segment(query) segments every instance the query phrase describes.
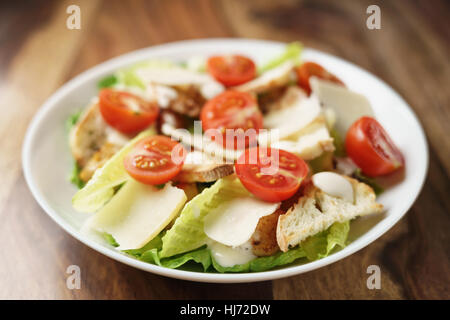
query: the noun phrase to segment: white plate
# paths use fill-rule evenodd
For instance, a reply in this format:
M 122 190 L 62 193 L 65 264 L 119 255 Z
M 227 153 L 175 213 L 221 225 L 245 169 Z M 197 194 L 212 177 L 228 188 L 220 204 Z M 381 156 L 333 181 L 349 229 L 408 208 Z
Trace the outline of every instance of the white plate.
M 322 267 L 339 260 L 363 248 L 389 230 L 409 209 L 418 195 L 423 184 L 428 166 L 428 151 L 424 133 L 415 115 L 407 104 L 394 90 L 381 80 L 349 62 L 315 50 L 305 49 L 303 56 L 304 60 L 316 61 L 343 80 L 350 88 L 365 95 L 371 102 L 377 118 L 403 152 L 406 162 L 405 178 L 379 197 L 379 201 L 386 207 L 386 214 L 373 217 L 361 218 L 352 223 L 350 238 L 353 240 L 347 247 L 323 259 L 308 263 L 289 266 L 270 271 L 256 273 L 228 274 L 205 273 L 170 269 L 142 262 L 118 252 L 112 248 L 97 242 L 80 233 L 80 228 L 87 215 L 74 211 L 71 205 L 71 198 L 76 191 L 75 187 L 68 182 L 68 178 L 72 162 L 65 129 L 65 121 L 74 111 L 85 106 L 92 97 L 96 95 L 98 80 L 120 68 L 148 58 L 166 58 L 182 61 L 191 56 L 206 56 L 216 53 L 240 53 L 251 56 L 258 64 L 282 51 L 285 44 L 277 42 L 241 39 L 210 39 L 178 42 L 142 49 L 105 62 L 79 75 L 64 85 L 46 101 L 35 116 L 28 129 L 23 146 L 23 168 L 26 180 L 33 195 L 40 205 L 54 221 L 70 234 L 88 246 L 109 257 L 134 267 L 157 274 L 180 279 L 205 282 L 248 282 L 274 279 L 296 275 Z

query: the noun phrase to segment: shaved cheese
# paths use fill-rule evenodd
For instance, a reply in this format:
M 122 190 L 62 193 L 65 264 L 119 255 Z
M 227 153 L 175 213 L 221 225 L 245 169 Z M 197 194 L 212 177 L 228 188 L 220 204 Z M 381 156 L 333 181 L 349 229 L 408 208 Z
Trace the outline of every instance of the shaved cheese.
M 184 191 L 167 183 L 163 189 L 159 189 L 153 186 L 143 184 L 130 179 L 104 207 L 86 222 L 88 227 L 97 231 L 111 234 L 119 245 L 118 250 L 138 249 L 142 247 L 157 235 L 175 218 L 187 199 Z
M 200 92 L 204 98 L 208 100 L 225 90 L 224 86 L 208 74 L 206 73 L 195 72 L 187 69 L 179 68 L 144 68 L 136 71 L 137 76 L 145 83 L 157 84 L 174 87 L 183 86 L 188 86 L 192 85 L 198 87 Z
M 307 99 L 308 96 L 304 90 L 297 86 L 293 85 L 287 87 L 285 91 L 280 98 L 275 100 L 268 104 L 266 109 L 272 112 L 284 109 L 289 108 L 297 103 L 301 100 Z
M 305 160 L 311 160 L 321 155 L 325 151 L 334 151 L 333 140 L 329 134 L 328 130 L 324 124 L 312 131 L 300 136 L 297 141 L 285 140 L 277 141 L 271 144 L 271 147 L 284 150 L 295 154 Z
M 209 238 L 228 246 L 240 246 L 249 240 L 254 232 L 260 218 L 267 215 L 271 214 L 279 207 L 280 203 L 270 203 L 262 201 L 252 197 L 240 197 L 226 202 L 220 205 L 209 212 L 204 221 L 204 231 Z
M 271 140 L 274 133 L 272 130 L 277 130 L 278 139 L 285 139 L 294 134 L 300 131 L 309 125 L 321 115 L 321 109 L 319 101 L 314 95 L 306 99 L 304 99 L 300 94 L 297 99 L 292 101 L 291 106 L 283 109 L 271 112 L 264 117 L 264 126 L 270 129 L 267 135 L 263 132 L 259 137 L 259 142 L 263 145 L 267 145 Z
M 171 86 L 194 85 L 204 84 L 205 83 L 215 81 L 209 74 L 203 73 L 193 72 L 189 70 L 181 68 L 143 68 L 136 70 L 136 73 L 141 80 L 145 83 L 153 83 Z
M 354 194 L 352 184 L 345 178 L 341 175 L 333 172 L 321 172 L 313 175 L 312 178 L 313 184 L 324 192 L 334 197 L 337 197 L 352 203 L 354 202 Z
M 277 67 L 265 72 L 260 76 L 253 80 L 232 88 L 239 91 L 248 92 L 260 93 L 275 87 L 280 86 L 287 85 L 291 79 L 291 74 L 295 65 L 293 60 L 289 60 Z
M 313 76 L 310 80 L 310 84 L 313 92 L 318 98 L 321 103 L 326 109 L 329 108 L 335 112 L 336 118 L 335 128 L 340 136 L 345 137 L 347 131 L 352 124 L 362 116 L 369 116 L 373 117 L 374 113 L 369 101 L 362 95 L 349 90 L 346 88 L 328 81 L 321 80 Z
M 180 141 L 184 144 L 192 147 L 197 150 L 204 152 L 218 163 L 222 163 L 223 161 L 231 163 L 238 159 L 238 158 L 243 151 L 229 149 L 225 149 L 217 143 L 211 140 L 207 137 L 201 134 L 192 134 L 186 129 L 175 128 L 171 125 L 167 123 L 164 123 L 161 128 L 162 133 L 176 140 Z

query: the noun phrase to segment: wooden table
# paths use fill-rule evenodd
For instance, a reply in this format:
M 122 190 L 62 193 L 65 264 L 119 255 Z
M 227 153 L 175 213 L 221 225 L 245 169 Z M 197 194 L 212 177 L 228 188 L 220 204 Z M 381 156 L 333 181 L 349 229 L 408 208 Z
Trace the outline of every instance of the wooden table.
M 243 1 L 171 0 L 163 1 L 75 0 L 51 1 L 2 1 L 0 6 L 0 103 L 2 114 L 0 118 L 0 298 L 63 299 L 195 299 L 221 298 L 240 299 L 404 299 L 450 298 L 450 196 L 450 140 L 448 132 L 450 128 L 450 49 L 449 1 L 371 1 Z M 88 248 L 67 234 L 52 221 L 36 203 L 26 185 L 21 168 L 21 145 L 27 125 L 41 104 L 62 84 L 79 73 L 103 61 L 129 51 L 171 41 L 207 37 L 245 37 L 287 41 L 300 40 L 307 46 L 331 53 L 353 62 L 380 77 L 398 91 L 414 109 L 427 133 L 430 150 L 429 172 L 423 191 L 410 211 L 395 227 L 368 247 L 343 260 L 321 269 L 294 277 L 268 282 L 223 285 L 186 282 L 158 276 L 137 270 L 112 260 Z M 66 286 L 66 268 L 72 264 L 80 265 L 82 272 L 81 290 L 68 290 Z M 375 3 L 381 7 L 381 30 L 366 29 L 366 7 Z M 368 290 L 366 268 L 371 264 L 379 265 L 382 272 L 382 290 Z M 67 8 L 72 3 L 81 7 L 81 30 L 66 29 Z

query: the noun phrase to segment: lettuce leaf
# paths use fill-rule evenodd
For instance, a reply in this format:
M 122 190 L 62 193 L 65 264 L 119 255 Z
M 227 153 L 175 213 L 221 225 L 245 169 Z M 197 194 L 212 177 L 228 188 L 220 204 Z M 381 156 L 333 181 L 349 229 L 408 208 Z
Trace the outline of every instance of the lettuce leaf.
M 84 187 L 86 183 L 82 180 L 81 181 L 80 175 L 81 169 L 80 167 L 75 160 L 73 160 L 72 169 L 72 170 L 69 177 L 69 181 L 73 184 L 79 189 L 83 188 Z
M 279 266 L 290 264 L 300 258 L 305 257 L 305 253 L 303 249 L 299 246 L 296 247 L 285 252 L 279 252 L 271 256 L 265 257 L 259 257 L 245 264 L 237 265 L 230 267 L 224 267 L 219 264 L 212 257 L 212 263 L 215 270 L 221 273 L 232 272 L 236 273 L 239 272 L 260 272 L 269 270 Z
M 69 181 L 80 189 L 84 187 L 85 183 L 80 177 L 79 175 L 81 171 L 80 167 L 75 160 L 76 159 L 73 159 L 72 170 L 69 177 Z M 78 110 L 71 115 L 70 115 L 66 121 L 66 129 L 68 133 L 70 132 L 73 127 L 77 124 L 80 118 L 83 111 L 82 110 Z
M 70 131 L 78 122 L 82 114 L 83 110 L 77 110 L 67 118 L 66 123 L 66 128 L 67 132 L 71 132 Z
M 255 259 L 250 262 L 250 271 L 255 272 L 267 271 L 276 267 L 289 264 L 301 258 L 305 257 L 305 253 L 301 245 L 291 249 L 286 252 L 279 252 L 271 256 L 265 257 L 260 257 Z
M 203 271 L 207 271 L 211 265 L 212 261 L 210 251 L 204 246 L 200 248 L 192 251 L 167 258 L 160 258 L 157 249 L 152 249 L 148 251 L 141 255 L 139 259 L 146 262 L 173 269 L 177 268 L 185 264 L 190 261 L 195 261 L 193 262 L 200 263 L 203 267 Z
M 350 221 L 342 223 L 336 223 L 326 230 L 305 240 L 299 245 L 285 252 L 278 252 L 272 256 L 264 257 L 259 257 L 247 263 L 228 267 L 223 267 L 213 258 L 210 250 L 204 245 L 199 248 L 184 253 L 180 253 L 169 257 L 162 257 L 160 249 L 162 244 L 161 238 L 164 238 L 163 233 L 159 235 L 142 248 L 137 250 L 131 250 L 123 251 L 142 261 L 169 268 L 178 268 L 186 264 L 191 261 L 201 265 L 204 272 L 234 273 L 253 272 L 260 272 L 270 270 L 280 266 L 288 265 L 300 259 L 306 259 L 303 261 L 311 261 L 322 258 L 327 256 L 339 247 L 345 247 L 350 225 Z M 113 238 L 111 244 L 115 243 Z
M 349 221 L 342 223 L 335 223 L 328 229 L 303 241 L 300 245 L 285 252 L 279 252 L 271 256 L 265 257 L 259 257 L 245 264 L 240 265 L 236 265 L 232 267 L 222 267 L 213 259 L 213 263 L 214 269 L 221 273 L 226 272 L 260 272 L 269 270 L 279 266 L 287 265 L 301 258 L 306 258 L 311 261 L 328 256 L 337 246 L 344 247 L 349 231 Z
M 112 75 L 105 77 L 100 80 L 97 85 L 99 89 L 111 87 L 115 85 L 118 81 L 118 79 L 116 75 Z
M 140 258 L 142 255 L 148 251 L 153 250 L 160 250 L 162 245 L 161 236 L 162 233 L 158 235 L 148 242 L 146 245 L 139 249 L 134 249 L 126 250 L 122 251 L 137 258 Z
M 278 56 L 274 58 L 262 66 L 258 68 L 258 74 L 259 74 L 263 73 L 280 65 L 289 60 L 293 60 L 297 65 L 300 61 L 300 58 L 303 47 L 303 45 L 299 42 L 293 42 L 289 44 L 287 44 L 285 49 L 283 53 L 282 53 Z
M 316 173 L 324 171 L 332 171 L 333 169 L 333 152 L 324 152 L 323 154 L 318 157 L 312 160 L 308 161 L 308 163 L 313 173 Z
M 210 210 L 229 200 L 239 196 L 246 196 L 250 194 L 235 176 L 229 176 L 219 180 L 209 188 L 204 189 L 202 192 L 187 203 L 176 220 L 173 226 L 165 235 L 162 239 L 163 245 L 160 253 L 160 257 L 168 257 L 199 248 L 206 243 L 207 237 L 203 230 L 203 222 L 204 218 Z
M 377 196 L 384 192 L 384 188 L 379 185 L 374 178 L 370 178 L 370 177 L 364 175 L 361 171 L 362 170 L 358 168 L 353 174 L 353 177 L 358 180 L 370 186 L 374 191 Z
M 350 229 L 350 220 L 342 223 L 334 223 L 331 227 L 326 230 L 308 238 L 299 244 L 304 251 L 308 260 L 313 261 L 327 256 L 338 246 L 344 248 L 346 244 L 347 237 Z
M 333 141 L 335 148 L 334 154 L 339 157 L 344 157 L 346 156 L 345 143 L 343 139 L 337 131 L 335 128 L 329 130 L 330 134 L 330 135 L 333 139 Z
M 106 232 L 105 231 L 102 235 L 105 241 L 110 245 L 114 247 L 119 247 L 119 245 L 116 241 L 112 235 Z

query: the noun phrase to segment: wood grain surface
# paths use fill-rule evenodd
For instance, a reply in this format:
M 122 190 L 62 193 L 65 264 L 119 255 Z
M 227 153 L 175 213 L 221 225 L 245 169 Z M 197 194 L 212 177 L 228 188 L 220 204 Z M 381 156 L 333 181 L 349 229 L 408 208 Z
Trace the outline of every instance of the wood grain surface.
M 2 1 L 0 5 L 0 165 L 0 298 L 11 299 L 254 299 L 450 299 L 450 181 L 450 125 L 450 22 L 450 2 L 442 0 L 394 1 L 357 0 L 347 1 L 239 1 L 177 0 L 143 1 L 96 0 Z M 46 215 L 33 198 L 26 185 L 21 168 L 21 147 L 27 125 L 39 107 L 60 85 L 81 72 L 105 60 L 136 49 L 172 41 L 208 37 L 243 37 L 287 41 L 300 40 L 307 46 L 339 56 L 356 64 L 380 77 L 400 93 L 413 108 L 426 131 L 429 143 L 430 161 L 428 177 L 422 192 L 413 207 L 401 221 L 377 241 L 350 257 L 313 272 L 275 281 L 227 285 L 196 283 L 165 278 L 137 270 L 112 260 L 88 248 L 67 234 Z M 366 25 L 366 9 L 372 3 L 381 7 L 382 30 L 367 30 Z M 366 287 L 367 267 L 372 264 L 379 265 L 382 272 L 382 286 L 380 290 L 370 290 Z M 75 3 L 81 7 L 81 30 L 66 29 L 66 7 Z M 73 263 L 81 267 L 81 290 L 69 290 L 66 286 L 66 268 Z

